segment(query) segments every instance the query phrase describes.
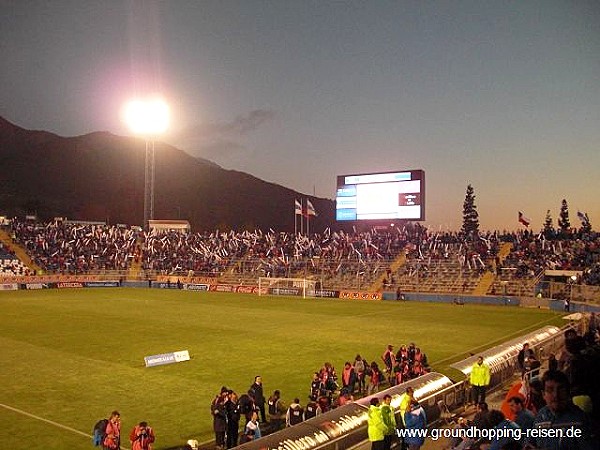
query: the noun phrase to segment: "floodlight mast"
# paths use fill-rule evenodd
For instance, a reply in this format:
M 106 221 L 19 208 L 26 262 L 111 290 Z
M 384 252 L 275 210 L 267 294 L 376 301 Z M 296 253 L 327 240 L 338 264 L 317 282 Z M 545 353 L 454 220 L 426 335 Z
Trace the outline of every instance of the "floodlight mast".
M 149 232 L 150 228 L 149 221 L 154 219 L 154 198 L 155 176 L 155 147 L 154 140 L 150 141 L 146 140 L 145 145 L 145 176 L 144 199 L 144 226 Z
M 154 198 L 155 176 L 155 144 L 154 140 L 156 136 L 166 131 L 169 123 L 169 109 L 167 104 L 162 100 L 157 98 L 146 100 L 133 100 L 126 105 L 124 113 L 126 121 L 131 131 L 145 140 L 145 175 L 144 198 L 144 227 L 149 231 L 149 221 L 154 219 Z

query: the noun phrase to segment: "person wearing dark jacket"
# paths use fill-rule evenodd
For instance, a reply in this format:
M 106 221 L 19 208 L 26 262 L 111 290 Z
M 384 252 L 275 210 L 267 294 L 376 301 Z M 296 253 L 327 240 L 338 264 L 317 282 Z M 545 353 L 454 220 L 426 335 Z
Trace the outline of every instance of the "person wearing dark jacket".
M 238 402 L 239 404 L 240 413 L 245 416 L 245 423 L 248 423 L 251 419 L 253 412 L 258 410 L 255 405 L 253 397 L 249 394 L 242 394 L 239 398 Z
M 306 406 L 304 417 L 305 420 L 307 420 L 315 417 L 321 414 L 322 412 L 321 408 L 319 404 L 316 400 L 311 397 L 309 397 L 310 401 Z
M 211 405 L 211 414 L 213 418 L 213 428 L 215 435 L 215 440 L 217 449 L 223 449 L 225 446 L 225 439 L 227 428 L 226 403 L 228 400 L 228 388 L 223 387 L 220 394 L 216 396 Z
M 284 426 L 285 422 L 286 407 L 281 399 L 281 394 L 279 390 L 275 390 L 268 400 L 269 426 L 271 433 L 280 430 Z
M 260 412 L 260 418 L 261 422 L 266 423 L 266 417 L 265 406 L 266 400 L 264 396 L 262 381 L 262 377 L 258 374 L 255 378 L 254 383 L 250 386 L 249 390 L 249 394 L 253 397 L 254 402 L 256 406 Z
M 300 404 L 300 400 L 296 397 L 293 402 L 288 409 L 286 415 L 286 426 L 289 427 L 301 423 L 304 419 L 304 408 Z
M 229 449 L 238 446 L 239 425 L 241 414 L 237 393 L 230 391 L 228 401 L 225 406 L 226 406 L 227 429 L 226 434 L 226 448 Z
M 342 372 L 342 389 L 343 389 L 350 394 L 354 392 L 354 388 L 356 383 L 356 373 L 354 368 L 350 362 L 346 362 L 344 368 Z
M 530 349 L 529 343 L 524 343 L 522 348 L 519 352 L 517 358 L 518 365 L 521 371 L 521 376 L 522 376 L 531 369 L 531 362 L 535 360 L 535 354 L 531 348 Z

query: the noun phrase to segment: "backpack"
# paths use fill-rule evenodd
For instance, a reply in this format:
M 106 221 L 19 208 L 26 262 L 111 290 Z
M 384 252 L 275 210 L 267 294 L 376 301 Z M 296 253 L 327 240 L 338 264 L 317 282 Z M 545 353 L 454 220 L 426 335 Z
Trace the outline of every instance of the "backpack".
M 103 445 L 103 442 L 106 435 L 106 429 L 109 419 L 101 419 L 94 425 L 92 435 L 93 433 L 92 442 L 94 446 L 99 446 Z
M 302 422 L 304 418 L 304 410 L 301 406 L 297 406 L 296 408 L 289 407 L 289 425 L 295 425 Z
M 305 414 L 305 419 L 316 417 L 318 409 L 318 404 L 314 401 L 307 404 Z
M 277 398 L 271 397 L 268 401 L 268 411 L 270 415 L 275 415 L 279 413 L 279 401 L 281 401 Z

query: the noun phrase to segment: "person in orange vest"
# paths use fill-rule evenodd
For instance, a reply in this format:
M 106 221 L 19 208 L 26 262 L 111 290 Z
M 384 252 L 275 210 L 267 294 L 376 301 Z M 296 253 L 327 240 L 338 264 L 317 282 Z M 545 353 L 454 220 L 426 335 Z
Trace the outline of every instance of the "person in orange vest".
M 152 450 L 152 445 L 155 440 L 155 435 L 153 429 L 149 427 L 147 422 L 142 421 L 132 429 L 129 437 L 131 444 L 131 450 Z

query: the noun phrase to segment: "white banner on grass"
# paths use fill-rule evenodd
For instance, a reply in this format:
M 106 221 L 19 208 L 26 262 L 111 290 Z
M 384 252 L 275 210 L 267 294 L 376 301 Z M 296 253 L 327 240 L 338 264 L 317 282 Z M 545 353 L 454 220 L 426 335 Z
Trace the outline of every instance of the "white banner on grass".
M 189 351 L 185 349 L 184 351 L 180 351 L 148 356 L 144 357 L 146 367 L 150 367 L 169 364 L 186 361 L 190 360 Z

